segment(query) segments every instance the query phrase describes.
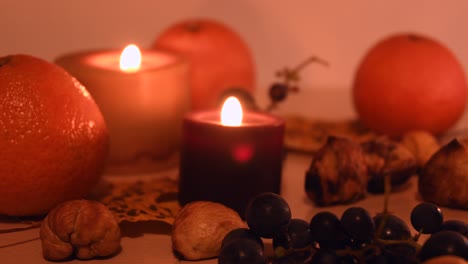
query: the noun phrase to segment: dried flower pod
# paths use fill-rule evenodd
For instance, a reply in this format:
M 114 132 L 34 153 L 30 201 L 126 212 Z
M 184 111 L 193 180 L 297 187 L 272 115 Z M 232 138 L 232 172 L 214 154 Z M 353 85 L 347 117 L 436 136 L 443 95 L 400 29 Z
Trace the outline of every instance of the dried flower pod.
M 247 226 L 236 211 L 219 203 L 204 201 L 195 201 L 185 205 L 177 215 L 172 228 L 171 236 L 173 249 L 175 253 L 180 259 L 189 260 L 198 260 L 217 257 L 221 249 L 221 243 L 226 234 L 232 230 L 238 228 L 246 228 Z
M 42 223 L 40 230 L 40 237 L 42 241 L 42 249 L 44 258 L 48 260 L 57 261 L 68 259 L 74 255 L 79 259 L 90 259 L 96 257 L 100 257 L 109 256 L 117 252 L 120 248 L 120 241 L 121 235 L 119 225 L 116 219 L 106 206 L 96 201 L 82 200 L 72 200 L 60 204 L 50 211 Z
M 327 140 L 324 146 L 317 151 L 306 174 L 305 188 L 308 196 L 320 206 L 324 206 L 341 203 L 350 203 L 365 197 L 368 175 L 364 156 L 361 147 L 350 139 L 330 136 Z
M 384 192 L 384 176 L 389 174 L 392 186 L 397 186 L 404 183 L 416 172 L 417 166 L 416 160 L 413 154 L 403 145 L 386 137 L 378 137 L 362 143 L 361 145 L 363 149 L 369 176 L 368 191 L 375 193 L 380 193 Z
M 442 206 L 465 209 L 468 209 L 468 149 L 455 138 L 434 154 L 424 167 L 419 177 L 418 186 L 419 192 L 424 200 Z

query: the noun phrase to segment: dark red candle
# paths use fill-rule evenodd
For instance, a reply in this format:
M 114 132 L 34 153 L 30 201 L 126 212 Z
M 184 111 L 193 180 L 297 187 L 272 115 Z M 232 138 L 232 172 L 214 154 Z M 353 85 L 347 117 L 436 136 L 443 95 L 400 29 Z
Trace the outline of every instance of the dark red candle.
M 202 111 L 189 114 L 184 118 L 180 168 L 179 191 L 179 202 L 184 205 L 192 201 L 203 200 L 218 202 L 234 209 L 243 217 L 245 208 L 250 198 L 261 192 L 280 192 L 283 150 L 284 123 L 282 119 L 268 114 L 257 112 L 244 112 L 242 122 L 236 126 L 231 126 L 221 123 L 221 111 Z

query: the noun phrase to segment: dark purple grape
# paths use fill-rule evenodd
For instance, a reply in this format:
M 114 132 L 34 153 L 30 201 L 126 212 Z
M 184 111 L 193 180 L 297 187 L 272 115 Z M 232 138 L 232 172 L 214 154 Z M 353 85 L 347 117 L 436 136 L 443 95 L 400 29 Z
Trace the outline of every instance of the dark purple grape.
M 295 249 L 304 248 L 312 244 L 313 243 L 312 238 L 310 231 L 310 226 L 308 222 L 301 219 L 292 219 L 288 227 L 287 231 L 291 240 L 291 246 Z
M 276 258 L 272 261 L 272 264 L 296 264 L 297 262 L 293 259 L 287 256 L 286 257 Z
M 307 252 L 295 252 L 286 256 L 278 258 L 273 259 L 272 264 L 299 264 L 310 263 L 306 261 L 310 256 L 310 250 L 309 252 L 305 251 Z
M 301 219 L 292 219 L 286 231 L 277 232 L 273 238 L 273 248 L 282 247 L 285 249 L 291 249 L 289 248 L 298 249 L 305 248 L 313 243 L 312 238 L 310 232 L 309 223 Z
M 340 256 L 338 260 L 338 263 L 341 264 L 356 264 L 358 263 L 357 259 L 353 256 L 351 255 L 343 255 L 345 256 Z
M 288 94 L 288 86 L 284 84 L 280 83 L 275 83 L 271 85 L 269 92 L 270 99 L 274 102 L 279 102 L 285 100 Z
M 411 213 L 411 223 L 415 230 L 424 234 L 432 234 L 440 230 L 443 222 L 443 216 L 442 212 L 439 207 L 434 204 L 426 202 L 423 202 L 414 207 Z
M 411 233 L 409 228 L 407 224 L 400 218 L 392 214 L 379 214 L 373 217 L 376 229 L 376 233 L 380 231 L 380 234 L 377 234 L 380 239 L 389 240 L 405 240 L 411 238 Z M 385 221 L 382 230 L 379 230 L 381 222 Z
M 339 263 L 340 258 L 334 252 L 326 250 L 320 250 L 316 252 L 312 258 L 311 264 L 335 264 Z
M 261 193 L 250 200 L 247 206 L 245 219 L 251 231 L 257 235 L 264 238 L 272 238 L 276 232 L 280 232 L 286 230 L 291 220 L 291 211 L 287 202 L 280 196 L 274 193 L 267 192 L 265 193 Z
M 383 251 L 383 253 L 386 257 L 389 262 L 392 263 L 413 264 L 419 263 L 416 254 L 417 250 L 412 244 L 406 243 L 403 243 L 399 244 L 394 244 L 386 245 Z
M 324 240 L 336 236 L 341 228 L 341 224 L 339 220 L 336 215 L 330 212 L 324 211 L 318 213 L 313 216 L 310 222 L 310 230 L 313 240 L 318 241 Z
M 250 230 L 246 228 L 236 228 L 238 229 L 234 229 L 227 233 L 223 240 L 221 244 L 221 247 L 223 247 L 229 243 L 238 239 L 250 239 L 256 242 L 260 245 L 263 250 L 264 248 L 264 244 L 262 240 Z
M 390 262 L 386 255 L 382 254 L 378 255 L 373 255 L 368 257 L 365 262 L 367 264 L 389 264 L 393 262 Z
M 281 247 L 284 249 L 290 249 L 292 246 L 291 238 L 288 232 L 286 231 L 276 232 L 272 239 L 273 247 L 275 250 L 279 247 Z
M 423 245 L 420 251 L 419 257 L 421 261 L 425 261 L 432 258 L 439 256 L 446 255 L 454 255 L 468 260 L 468 239 L 459 233 L 452 231 L 447 231 L 443 230 L 445 231 L 440 231 L 431 235 Z
M 267 260 L 264 255 L 263 250 L 258 243 L 250 239 L 238 239 L 227 244 L 222 248 L 218 257 L 218 263 L 221 264 L 266 264 Z
M 366 256 L 365 263 L 368 264 L 392 264 L 396 263 L 401 264 L 419 264 L 418 258 L 415 254 L 416 250 L 408 244 L 404 244 L 390 245 L 384 247 L 381 252 L 374 252 L 374 254 L 370 254 Z
M 360 240 L 350 239 L 349 240 L 347 245 L 352 249 L 354 250 L 358 250 L 366 247 L 372 242 L 372 238 L 367 239 L 369 240 L 364 241 Z
M 335 214 L 330 212 L 324 211 L 320 212 L 313 216 L 310 222 L 310 230 L 311 236 L 313 241 L 319 243 L 321 248 L 336 249 L 340 249 L 345 247 L 348 239 L 341 225 L 340 221 Z
M 351 207 L 346 209 L 343 214 L 341 218 L 341 225 L 346 233 L 352 238 L 358 241 L 367 241 L 371 240 L 373 236 L 375 231 L 375 227 L 374 222 L 372 218 L 367 210 L 361 207 Z
M 468 239 L 468 224 L 462 221 L 458 220 L 447 220 L 442 223 L 441 230 L 448 230 L 457 232 L 463 235 Z

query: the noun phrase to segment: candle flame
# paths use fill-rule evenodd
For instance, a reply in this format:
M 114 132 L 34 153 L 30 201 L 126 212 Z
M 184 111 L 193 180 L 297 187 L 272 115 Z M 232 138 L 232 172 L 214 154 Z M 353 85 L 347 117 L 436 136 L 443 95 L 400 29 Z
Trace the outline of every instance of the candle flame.
M 120 69 L 127 72 L 132 72 L 136 71 L 140 68 L 141 62 L 141 53 L 138 47 L 139 46 L 133 45 L 135 44 L 131 44 L 127 46 L 126 46 L 124 50 L 122 52 L 120 58 Z
M 242 122 L 243 116 L 243 112 L 242 107 L 239 101 L 236 97 L 230 96 L 232 97 L 227 98 L 223 105 L 221 112 L 221 123 L 226 126 L 240 126 Z

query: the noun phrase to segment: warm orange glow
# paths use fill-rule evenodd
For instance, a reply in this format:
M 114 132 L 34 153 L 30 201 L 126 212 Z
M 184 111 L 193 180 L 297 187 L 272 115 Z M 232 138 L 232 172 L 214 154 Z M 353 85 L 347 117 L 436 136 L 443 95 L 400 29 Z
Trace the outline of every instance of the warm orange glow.
M 139 49 L 136 45 L 132 44 L 129 44 L 122 52 L 120 58 L 120 69 L 127 72 L 132 72 L 136 71 L 140 68 L 141 62 L 141 53 Z
M 223 105 L 221 112 L 221 123 L 226 126 L 240 126 L 242 122 L 243 116 L 243 112 L 242 107 L 239 101 L 236 97 L 230 96 L 232 97 L 227 98 Z

